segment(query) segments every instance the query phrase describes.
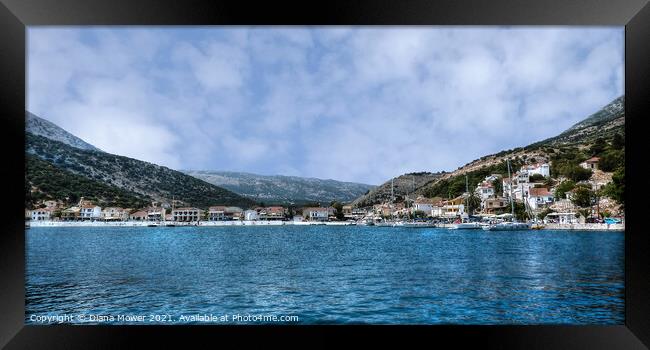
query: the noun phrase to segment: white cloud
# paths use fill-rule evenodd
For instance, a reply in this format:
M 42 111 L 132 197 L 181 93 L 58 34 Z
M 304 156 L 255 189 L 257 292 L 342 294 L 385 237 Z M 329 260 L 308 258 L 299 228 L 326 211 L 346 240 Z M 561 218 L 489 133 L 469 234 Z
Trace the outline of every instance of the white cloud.
M 234 170 L 271 174 L 275 173 L 376 183 L 405 172 L 450 170 L 486 154 L 523 145 L 555 135 L 623 93 L 623 28 L 595 28 L 393 27 L 387 28 L 309 27 L 242 27 L 233 29 L 82 29 L 65 30 L 38 28 L 29 30 L 29 77 L 28 108 L 107 151 L 179 168 Z

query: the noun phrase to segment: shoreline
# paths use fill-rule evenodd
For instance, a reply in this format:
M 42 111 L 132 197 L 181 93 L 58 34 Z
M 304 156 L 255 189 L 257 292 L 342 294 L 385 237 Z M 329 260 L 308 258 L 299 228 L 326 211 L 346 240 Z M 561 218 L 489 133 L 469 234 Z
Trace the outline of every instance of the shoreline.
M 255 226 L 309 226 L 313 225 L 322 226 L 355 226 L 355 223 L 343 222 L 277 221 L 269 221 L 258 220 L 254 221 L 202 221 L 197 224 L 196 222 L 170 222 L 136 221 L 105 222 L 95 221 L 37 221 L 29 222 L 29 227 L 150 227 L 150 225 L 156 225 L 152 227 L 166 227 L 171 224 L 175 227 L 183 227 L 187 226 L 196 227 L 211 227 L 244 226 L 248 227 Z M 625 224 L 599 224 L 595 223 L 577 224 L 564 224 L 550 223 L 543 226 L 542 230 L 565 230 L 588 231 L 625 231 Z M 438 228 L 449 228 L 454 224 L 438 224 Z

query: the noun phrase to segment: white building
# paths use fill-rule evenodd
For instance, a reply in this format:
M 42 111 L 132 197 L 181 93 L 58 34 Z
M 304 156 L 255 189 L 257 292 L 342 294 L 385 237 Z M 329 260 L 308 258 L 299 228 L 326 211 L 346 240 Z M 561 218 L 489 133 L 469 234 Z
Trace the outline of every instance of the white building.
M 53 209 L 49 208 L 41 208 L 39 209 L 35 209 L 30 212 L 30 216 L 32 221 L 46 221 L 51 219 L 51 215 L 53 211 Z
M 481 199 L 482 201 L 492 197 L 495 195 L 495 191 L 494 187 L 492 183 L 488 181 L 483 181 L 477 185 L 476 190 L 475 190 L 478 195 Z
M 247 210 L 245 211 L 244 212 L 244 220 L 250 221 L 252 220 L 256 220 L 259 218 L 258 213 L 256 210 Z
M 546 188 L 530 188 L 528 198 L 527 198 L 530 208 L 534 210 L 550 206 L 554 202 L 554 197 L 552 193 Z
M 539 163 L 535 164 L 527 165 L 522 166 L 521 171 L 524 172 L 524 171 L 528 173 L 528 176 L 535 174 L 537 174 L 541 175 L 545 177 L 549 177 L 550 175 L 550 167 L 548 163 Z
M 173 220 L 180 222 L 191 222 L 200 221 L 203 212 L 201 209 L 188 207 L 178 208 L 172 211 Z
M 122 208 L 116 207 L 109 207 L 103 209 L 101 215 L 101 219 L 104 220 L 109 221 L 124 220 L 128 220 L 129 216 L 129 211 Z
M 433 200 L 423 197 L 419 197 L 414 201 L 413 206 L 413 210 L 416 211 L 421 211 L 427 214 L 427 215 L 432 212 L 433 206 Z
M 312 207 L 311 208 L 307 208 L 303 209 L 303 216 L 307 217 L 309 220 L 314 221 L 327 221 L 329 216 L 329 212 L 328 208 Z
M 101 207 L 94 205 L 84 205 L 81 207 L 80 214 L 80 218 L 83 220 L 87 220 L 100 219 L 101 217 Z

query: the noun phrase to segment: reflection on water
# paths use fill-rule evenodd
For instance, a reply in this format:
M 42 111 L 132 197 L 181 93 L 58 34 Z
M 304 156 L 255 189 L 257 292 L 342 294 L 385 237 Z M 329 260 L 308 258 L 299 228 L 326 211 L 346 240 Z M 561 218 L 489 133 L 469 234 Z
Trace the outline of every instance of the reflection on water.
M 29 315 L 74 313 L 117 314 L 151 313 L 177 315 L 195 313 L 230 314 L 275 314 L 298 315 L 301 323 L 454 324 L 623 324 L 624 317 L 624 234 L 612 232 L 533 231 L 521 232 L 497 232 L 430 229 L 312 226 L 274 227 L 64 228 L 32 228 L 26 232 L 26 322 L 30 323 Z

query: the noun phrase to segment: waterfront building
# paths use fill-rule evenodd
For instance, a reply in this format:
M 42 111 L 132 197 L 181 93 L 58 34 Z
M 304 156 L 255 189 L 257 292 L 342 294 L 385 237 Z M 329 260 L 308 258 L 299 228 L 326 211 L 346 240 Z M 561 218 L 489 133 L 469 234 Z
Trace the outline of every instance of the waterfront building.
M 54 210 L 55 209 L 49 208 L 38 208 L 40 209 L 35 209 L 30 212 L 30 219 L 33 221 L 44 221 L 49 220 L 52 218 L 52 214 Z
M 172 211 L 173 221 L 182 222 L 195 222 L 200 221 L 203 213 L 204 212 L 200 209 L 192 207 L 183 207 L 181 208 L 177 208 Z
M 481 209 L 483 213 L 488 214 L 493 214 L 498 211 L 508 208 L 509 202 L 506 198 L 500 197 L 494 197 L 492 198 L 487 198 L 481 202 Z
M 353 217 L 353 213 L 352 215 L 353 207 L 352 205 L 343 205 L 342 208 L 342 212 L 344 217 L 348 219 L 354 218 Z
M 63 210 L 61 214 L 61 219 L 65 221 L 75 221 L 80 219 L 80 214 L 81 208 L 76 206 L 74 206 Z
M 545 187 L 539 188 L 531 188 L 529 191 L 529 195 L 527 199 L 529 205 L 532 210 L 536 210 L 540 208 L 545 208 L 552 204 L 554 200 L 554 196 L 549 190 L 549 189 Z
M 273 206 L 269 207 L 266 207 L 260 208 L 258 212 L 259 218 L 259 219 L 264 220 L 282 220 L 285 218 L 286 212 L 285 208 L 281 206 Z
M 239 220 L 243 219 L 243 209 L 239 207 L 229 206 L 231 207 L 226 207 L 224 210 L 224 214 L 227 219 L 230 220 Z
M 91 220 L 100 219 L 101 217 L 101 207 L 91 204 L 85 204 L 81 206 L 80 214 L 80 218 L 83 220 Z
M 226 220 L 225 211 L 226 207 L 224 206 L 210 206 L 208 210 L 208 220 L 211 221 L 221 221 Z
M 122 208 L 118 207 L 109 207 L 103 209 L 101 215 L 101 219 L 105 221 L 121 221 L 128 220 L 129 216 L 129 212 L 126 210 Z
M 255 210 L 249 210 L 251 209 L 244 211 L 244 220 L 250 221 L 254 220 L 258 220 L 259 216 L 258 217 L 258 212 Z
M 163 207 L 153 206 L 155 207 L 151 207 L 147 208 L 147 220 L 152 221 L 163 221 L 165 217 L 166 213 L 166 211 Z
M 413 202 L 413 212 L 417 211 L 421 211 L 429 215 L 432 211 L 434 203 L 432 199 L 427 198 L 420 196 Z
M 128 215 L 130 220 L 139 221 L 145 221 L 147 218 L 147 211 L 145 210 L 138 210 Z
M 465 208 L 464 204 L 465 196 L 461 195 L 453 199 L 448 200 L 443 202 L 442 213 L 442 217 L 450 218 L 454 218 L 456 217 L 465 215 Z
M 303 209 L 303 216 L 307 218 L 312 221 L 327 221 L 329 217 L 329 212 L 328 208 L 316 207 L 309 207 Z

